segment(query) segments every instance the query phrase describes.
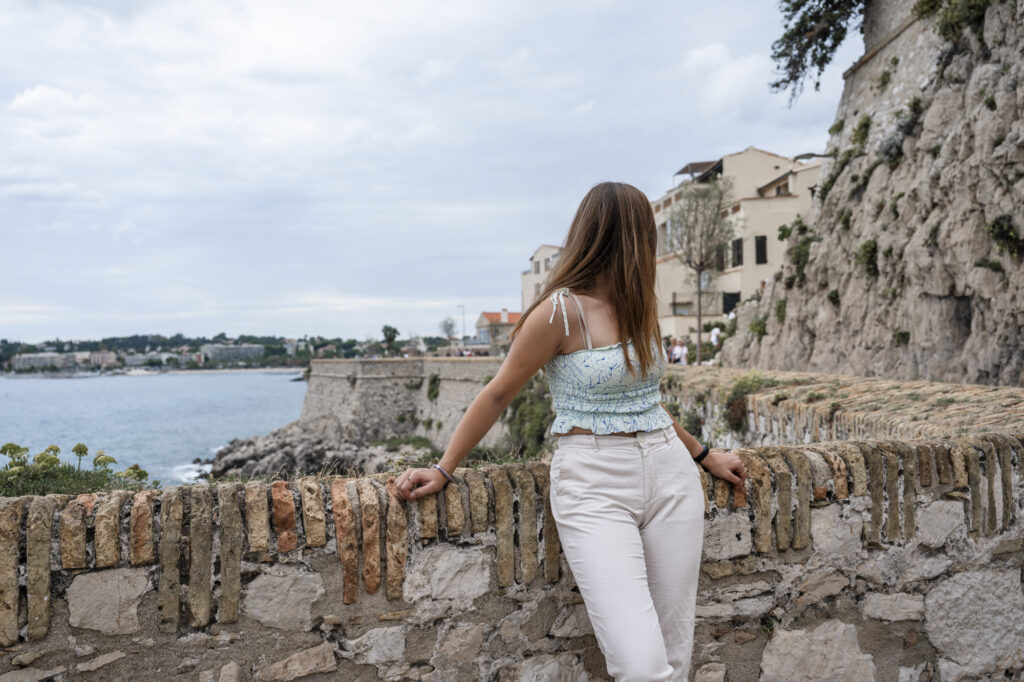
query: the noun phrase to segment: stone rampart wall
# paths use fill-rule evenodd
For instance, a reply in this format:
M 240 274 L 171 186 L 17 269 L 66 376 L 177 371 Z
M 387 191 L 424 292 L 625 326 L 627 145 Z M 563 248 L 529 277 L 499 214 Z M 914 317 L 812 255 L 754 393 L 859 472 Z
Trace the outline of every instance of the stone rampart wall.
M 0 508 L 0 681 L 52 679 L 129 679 L 146 669 L 155 679 L 241 680 L 342 679 L 504 680 L 607 679 L 602 658 L 560 547 L 548 504 L 548 465 L 537 462 L 456 471 L 457 484 L 415 503 L 401 503 L 388 489 L 393 474 L 173 488 L 158 492 L 2 499 Z M 794 442 L 830 436 L 819 410 L 827 409 L 829 430 L 843 424 L 853 439 L 736 448 L 750 475 L 741 494 L 703 474 L 706 516 L 693 671 L 697 680 L 873 680 L 980 679 L 1024 670 L 1024 530 L 1024 430 L 1020 416 L 1022 389 L 961 386 L 950 403 L 952 385 L 897 384 L 830 376 L 826 385 L 806 374 L 777 373 L 778 385 L 746 395 L 747 444 L 766 438 L 769 427 Z M 706 415 L 715 430 L 715 406 L 739 373 L 692 367 L 670 373 L 665 392 Z M 925 420 L 899 416 L 907 393 L 915 393 Z M 807 394 L 831 392 L 847 406 L 835 411 L 825 398 L 806 403 Z M 914 433 L 898 431 L 906 421 L 922 423 Z M 869 395 L 890 411 L 869 409 Z
M 326 416 L 337 417 L 348 433 L 364 440 L 373 440 L 395 436 L 418 435 L 426 437 L 439 449 L 443 449 L 462 415 L 488 379 L 497 373 L 501 360 L 497 358 L 424 358 L 418 359 L 344 360 L 314 360 L 300 422 Z M 508 429 L 499 421 L 480 442 L 484 446 L 497 445 Z

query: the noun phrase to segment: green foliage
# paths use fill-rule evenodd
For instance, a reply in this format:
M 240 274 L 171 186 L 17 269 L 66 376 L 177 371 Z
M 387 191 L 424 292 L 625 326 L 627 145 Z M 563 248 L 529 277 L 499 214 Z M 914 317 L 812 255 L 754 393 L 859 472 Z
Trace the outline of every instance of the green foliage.
M 939 398 L 932 402 L 931 405 L 933 407 L 944 407 L 956 403 L 956 398 L 949 396 Z
M 890 211 L 894 219 L 900 218 L 899 217 L 898 201 L 905 196 L 905 192 L 900 192 L 891 199 L 889 206 Z
M 995 259 L 980 258 L 974 262 L 974 267 L 984 267 L 995 272 L 1005 272 L 1001 262 Z
M 486 375 L 482 380 L 482 385 L 486 385 L 493 379 L 493 375 Z
M 439 375 L 435 373 L 431 373 L 428 380 L 427 397 L 431 402 L 436 401 L 439 395 L 439 390 L 441 381 Z
M 841 214 L 839 219 L 840 225 L 843 230 L 849 230 L 851 226 L 852 215 L 852 211 L 848 208 L 843 210 Z
M 923 112 L 923 105 L 920 96 L 914 96 L 907 101 L 906 107 L 898 112 L 896 117 L 898 122 L 897 130 L 904 136 L 912 134 Z
M 890 82 L 891 78 L 891 74 L 889 70 L 884 70 L 879 74 L 877 82 L 877 86 L 880 90 L 884 90 Z
M 804 399 L 806 403 L 814 402 L 822 399 L 826 397 L 825 392 L 811 391 L 806 394 Z
M 942 143 L 938 143 L 933 145 L 929 151 L 932 157 L 936 158 L 940 155 L 942 147 Z
M 890 244 L 884 249 L 882 253 L 885 258 L 890 258 L 894 255 L 894 250 L 892 244 Z
M 931 247 L 936 247 L 937 245 L 939 230 L 939 225 L 937 224 L 932 226 L 929 230 L 929 234 L 925 240 L 925 244 Z
M 680 405 L 677 401 L 673 400 L 665 404 L 665 408 L 672 417 L 678 420 L 681 415 L 681 410 Z
M 941 8 L 942 0 L 917 0 L 912 10 L 915 16 L 919 18 L 926 18 L 936 13 Z
M 504 413 L 503 420 L 507 425 L 513 451 L 520 453 L 523 457 L 530 458 L 536 457 L 540 453 L 547 433 L 554 419 L 548 394 L 546 381 L 535 374 L 513 399 Z
M 422 386 L 424 381 L 422 377 L 417 377 L 419 378 L 408 380 L 410 381 L 405 382 L 405 387 L 410 390 L 419 390 Z
M 858 121 L 851 135 L 851 142 L 862 150 L 866 144 L 869 134 L 872 122 L 872 117 L 868 114 L 863 114 Z
M 840 295 L 838 289 L 833 289 L 828 292 L 827 298 L 832 305 L 839 308 L 840 302 Z
M 811 244 L 818 241 L 821 241 L 821 237 L 814 235 L 807 235 L 802 237 L 788 249 L 788 255 L 795 271 L 795 282 L 798 286 L 802 286 L 806 283 L 805 268 L 809 261 L 810 249 Z
M 781 392 L 774 394 L 771 403 L 774 406 L 785 400 L 789 397 L 787 393 Z
M 746 415 L 746 406 L 745 395 L 776 386 L 779 382 L 771 377 L 754 370 L 737 378 L 733 383 L 725 399 L 723 407 L 727 424 L 735 431 L 743 431 L 747 428 Z
M 875 239 L 870 239 L 861 243 L 855 254 L 855 261 L 863 270 L 866 276 L 873 278 L 877 278 L 879 273 L 877 262 L 877 243 Z
M 875 158 L 858 177 L 856 182 L 851 189 L 850 196 L 858 199 L 866 189 L 872 175 L 875 169 L 884 162 L 881 158 Z
M 77 443 L 72 449 L 73 454 L 78 458 L 78 469 L 82 468 L 81 467 L 81 461 L 83 457 L 87 456 L 88 452 L 88 447 L 81 443 Z M 56 452 L 53 454 L 59 454 L 59 448 L 56 448 L 56 446 L 50 446 L 56 449 Z
M 396 340 L 399 334 L 399 330 L 389 325 L 384 325 L 382 328 L 382 335 L 384 339 L 386 349 L 390 351 L 396 351 L 397 347 Z
M 896 330 L 893 334 L 893 338 L 894 342 L 898 345 L 908 345 L 910 338 L 910 332 L 905 330 Z
M 988 225 L 987 232 L 996 244 L 998 251 L 1008 253 L 1016 259 L 1024 258 L 1024 240 L 1019 236 L 1018 231 L 1013 222 L 1012 215 L 1005 214 L 998 217 Z
M 108 466 L 116 461 L 99 450 L 93 461 L 93 470 L 83 470 L 69 463 L 61 462 L 59 458 L 60 448 L 53 444 L 35 455 L 29 463 L 28 457 L 29 449 L 13 443 L 7 443 L 0 447 L 0 453 L 8 458 L 8 462 L 0 471 L 0 496 L 11 497 L 26 495 L 68 494 L 73 495 L 85 493 L 109 491 L 115 489 L 142 490 L 149 474 L 135 465 L 122 472 L 112 472 Z M 80 448 L 71 450 L 77 455 L 88 451 L 83 444 Z M 155 486 L 160 483 L 155 481 L 151 484 Z
M 767 332 L 766 324 L 767 316 L 756 316 L 751 321 L 749 325 L 749 330 L 756 336 L 759 342 Z
M 788 240 L 792 232 L 792 228 L 787 224 L 783 224 L 778 227 L 778 241 L 784 241 Z
M 787 299 L 780 299 L 776 301 L 775 310 L 775 316 L 779 323 L 783 323 L 785 319 L 786 313 L 786 307 Z
M 852 149 L 847 149 L 842 152 L 836 160 L 827 178 L 821 184 L 819 188 L 819 193 L 823 201 L 828 195 L 838 178 L 849 164 L 856 152 Z
M 804 81 L 810 72 L 814 71 L 814 89 L 819 90 L 820 76 L 831 61 L 837 49 L 844 41 L 851 26 L 860 28 L 864 0 L 780 0 L 779 5 L 783 15 L 784 34 L 772 44 L 771 56 L 780 74 L 779 78 L 770 84 L 771 89 L 776 92 L 789 90 L 791 104 L 802 90 Z
M 697 412 L 692 410 L 687 410 L 682 416 L 682 418 L 678 418 L 680 424 L 686 432 L 699 438 L 701 436 L 703 425 L 703 420 Z
M 969 28 L 974 31 L 977 36 L 981 37 L 986 10 L 993 0 L 944 0 L 935 27 L 936 31 L 944 38 L 955 43 L 959 42 L 964 28 Z M 934 4 L 938 4 L 938 0 L 934 0 Z
M 828 132 L 830 136 L 835 135 L 842 131 L 843 127 L 844 127 L 845 119 L 838 119 L 829 127 Z

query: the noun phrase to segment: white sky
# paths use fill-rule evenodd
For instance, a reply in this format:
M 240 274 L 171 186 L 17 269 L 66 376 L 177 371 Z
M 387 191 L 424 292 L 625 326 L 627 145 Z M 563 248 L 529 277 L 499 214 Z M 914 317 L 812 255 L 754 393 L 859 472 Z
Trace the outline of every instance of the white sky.
M 853 31 L 815 93 L 810 86 L 790 110 L 786 94 L 770 94 L 770 45 L 782 31 L 775 2 L 744 0 L 639 2 L 581 1 L 284 2 L 225 0 L 62 2 L 0 0 L 0 253 L 5 268 L 0 293 L 0 338 L 33 341 L 147 333 L 320 335 L 367 338 L 389 323 L 407 333 L 438 334 L 438 322 L 465 303 L 467 332 L 482 310 L 520 309 L 520 274 L 539 243 L 562 243 L 576 204 L 593 183 L 611 179 L 634 184 L 654 198 L 669 188 L 672 173 L 688 161 L 707 160 L 753 145 L 784 155 L 823 151 L 842 87 L 841 73 L 862 53 L 862 37 Z

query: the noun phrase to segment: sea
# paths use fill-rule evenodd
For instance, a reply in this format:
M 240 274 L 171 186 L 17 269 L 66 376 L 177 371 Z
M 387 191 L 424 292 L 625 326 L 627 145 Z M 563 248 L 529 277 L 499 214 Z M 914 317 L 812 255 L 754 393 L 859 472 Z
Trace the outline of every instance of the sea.
M 307 383 L 295 380 L 300 371 L 202 371 L 66 377 L 17 376 L 0 378 L 0 444 L 11 442 L 30 448 L 30 457 L 53 443 L 61 449 L 61 459 L 77 464 L 72 448 L 78 443 L 86 444 L 90 454 L 82 460 L 82 468 L 91 467 L 94 454 L 100 449 L 117 460 L 115 471 L 136 463 L 164 486 L 195 481 L 197 475 L 210 469 L 209 464 L 195 464 L 195 459 L 206 460 L 233 439 L 262 435 L 299 418 Z M 0 467 L 7 461 L 0 455 Z

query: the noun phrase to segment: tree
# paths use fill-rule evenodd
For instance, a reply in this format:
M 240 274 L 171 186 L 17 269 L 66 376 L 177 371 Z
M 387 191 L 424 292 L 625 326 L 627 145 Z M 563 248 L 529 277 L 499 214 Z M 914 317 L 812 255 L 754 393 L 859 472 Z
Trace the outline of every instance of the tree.
M 710 288 L 712 276 L 720 272 L 721 256 L 734 237 L 734 223 L 728 218 L 727 207 L 731 200 L 732 184 L 729 178 L 720 178 L 706 182 L 692 182 L 683 184 L 681 197 L 675 202 L 670 210 L 668 229 L 669 246 L 680 263 L 694 272 L 696 279 L 697 305 L 697 364 L 701 361 L 702 304 L 705 291 Z
M 389 325 L 383 325 L 382 332 L 385 342 L 385 346 L 387 350 L 392 352 L 397 351 L 397 345 L 395 342 L 399 334 L 399 330 Z
M 456 321 L 450 316 L 443 319 L 439 324 L 439 329 L 446 340 L 449 341 L 456 335 L 457 331 Z
M 811 70 L 815 68 L 814 89 L 819 90 L 821 75 L 846 37 L 851 26 L 856 22 L 856 28 L 862 29 L 863 12 L 865 0 L 779 0 L 779 5 L 784 17 L 784 34 L 773 43 L 771 57 L 780 72 L 778 79 L 770 83 L 771 89 L 776 92 L 790 90 L 790 105 L 803 90 L 803 82 Z

